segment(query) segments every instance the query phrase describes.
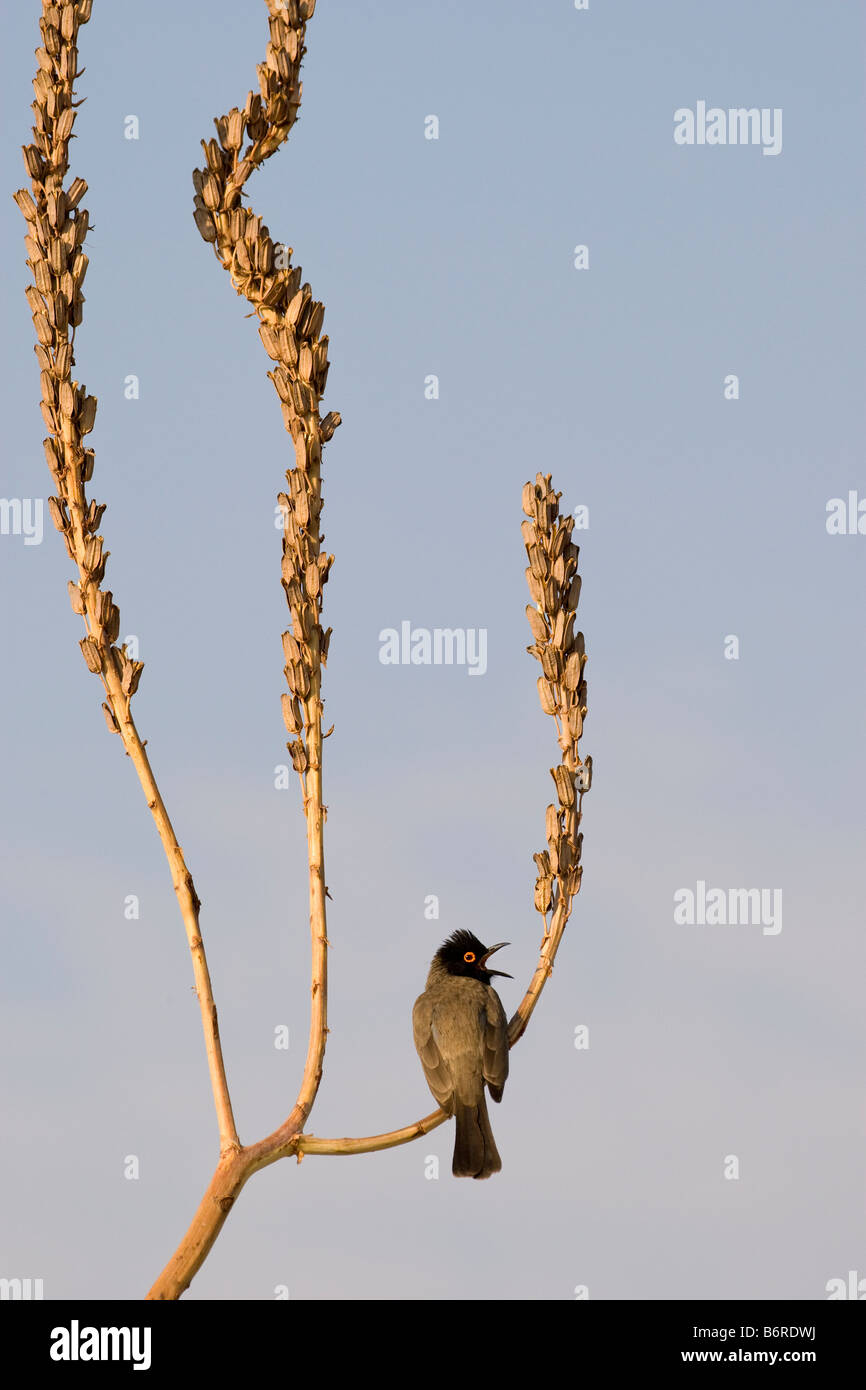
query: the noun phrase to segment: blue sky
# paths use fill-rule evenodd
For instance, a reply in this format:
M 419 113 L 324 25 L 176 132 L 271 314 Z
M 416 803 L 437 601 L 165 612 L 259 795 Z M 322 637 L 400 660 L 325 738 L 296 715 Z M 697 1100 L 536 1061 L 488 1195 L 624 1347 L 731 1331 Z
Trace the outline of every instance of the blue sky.
M 862 1127 L 863 535 L 827 535 L 827 501 L 866 489 L 863 461 L 863 15 L 848 2 L 608 3 L 484 1 L 430 6 L 321 0 L 308 30 L 301 118 L 284 147 L 249 185 L 250 200 L 325 302 L 332 364 L 325 403 L 344 417 L 325 457 L 326 621 L 334 627 L 326 683 L 329 920 L 332 1030 L 313 1132 L 366 1135 L 408 1123 L 433 1108 L 411 1040 L 410 1011 L 439 940 L 459 926 L 511 944 L 502 1000 L 515 1008 L 538 951 L 531 853 L 541 848 L 556 739 L 538 704 L 525 612 L 520 487 L 540 469 L 591 520 L 580 539 L 593 787 L 584 804 L 584 880 L 552 980 L 519 1048 L 494 1123 L 504 1171 L 484 1185 L 450 1178 L 451 1127 L 390 1153 L 278 1165 L 253 1178 L 187 1298 L 268 1298 L 284 1283 L 294 1298 L 569 1299 L 580 1284 L 595 1298 L 824 1298 L 827 1281 L 863 1264 Z M 99 398 L 93 495 L 104 502 L 109 584 L 145 664 L 136 716 L 197 885 L 236 1115 L 245 1142 L 269 1132 L 288 1112 L 303 1068 L 309 983 L 304 833 L 296 786 L 280 792 L 283 599 L 273 507 L 292 455 L 253 322 L 193 225 L 191 176 L 214 116 L 242 104 L 266 45 L 265 5 L 98 2 L 80 41 L 85 66 L 71 172 L 89 180 L 89 267 L 76 373 Z M 0 692 L 3 999 L 4 1208 L 0 1276 L 43 1277 L 46 1297 L 140 1297 L 178 1244 L 213 1169 L 217 1140 L 187 949 L 166 866 L 132 768 L 107 733 L 64 588 L 72 570 L 47 515 L 42 545 L 0 535 L 5 676 Z M 21 216 L 10 197 L 0 202 L 4 448 L 2 497 L 48 498 Z M 0 92 L 3 187 L 22 187 L 39 6 L 6 6 Z M 782 110 L 783 150 L 676 145 L 673 112 L 697 104 Z M 487 630 L 487 670 L 381 664 L 378 633 L 401 624 Z M 783 890 L 784 927 L 676 925 L 673 894 L 697 884 Z M 288 1054 L 272 1047 L 277 1025 L 291 1028 Z M 426 1155 L 441 1158 L 440 1180 L 424 1178 Z M 589 246 L 589 269 L 574 269 L 574 246 Z M 123 1178 L 125 1156 L 139 1157 L 138 1181 Z

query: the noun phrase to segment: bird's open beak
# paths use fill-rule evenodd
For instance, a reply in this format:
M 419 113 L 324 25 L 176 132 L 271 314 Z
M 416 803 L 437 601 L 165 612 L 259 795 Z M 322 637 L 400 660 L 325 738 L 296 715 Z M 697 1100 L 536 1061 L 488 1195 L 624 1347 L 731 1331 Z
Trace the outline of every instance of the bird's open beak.
M 507 942 L 502 942 L 488 949 L 479 962 L 479 967 L 484 970 L 487 970 L 487 962 L 492 954 L 506 946 L 511 944 Z M 513 978 L 509 973 L 495 970 L 486 971 L 492 976 L 499 976 L 507 978 Z

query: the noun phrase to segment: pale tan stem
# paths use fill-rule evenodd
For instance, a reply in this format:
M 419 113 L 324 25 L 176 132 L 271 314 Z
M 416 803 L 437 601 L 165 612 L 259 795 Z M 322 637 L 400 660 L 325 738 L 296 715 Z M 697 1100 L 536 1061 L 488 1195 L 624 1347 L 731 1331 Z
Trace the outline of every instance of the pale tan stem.
M 562 897 L 557 905 L 550 923 L 550 927 L 542 943 L 538 964 L 523 999 L 509 1022 L 508 1029 L 509 1046 L 513 1047 L 525 1030 L 543 989 L 553 969 L 554 960 L 571 910 L 571 901 Z
M 307 745 L 308 767 L 306 778 L 305 815 L 307 823 L 311 946 L 312 950 L 310 1031 L 305 1067 L 295 1107 L 301 1114 L 301 1125 L 311 1111 L 321 1080 L 327 1035 L 327 955 L 326 890 L 324 863 L 324 829 L 325 811 L 322 799 L 322 737 L 321 726 L 322 706 L 320 696 L 321 667 L 318 658 L 318 635 L 314 633 L 312 646 L 316 661 L 314 687 L 307 702 Z
M 362 1138 L 322 1138 L 309 1134 L 300 1134 L 296 1146 L 298 1152 L 325 1155 L 343 1155 L 374 1152 L 406 1144 L 438 1127 L 451 1117 L 446 1111 L 439 1109 L 422 1119 L 395 1131 Z
M 199 922 L 200 901 L 153 773 L 146 751 L 131 714 L 115 668 L 111 666 L 106 669 L 103 678 L 112 702 L 123 743 L 138 776 L 165 852 L 189 943 L 196 992 L 199 1000 L 208 1066 L 219 1128 L 221 1154 L 239 1148 L 239 1141 L 232 1110 L 219 1033 L 217 1012 Z

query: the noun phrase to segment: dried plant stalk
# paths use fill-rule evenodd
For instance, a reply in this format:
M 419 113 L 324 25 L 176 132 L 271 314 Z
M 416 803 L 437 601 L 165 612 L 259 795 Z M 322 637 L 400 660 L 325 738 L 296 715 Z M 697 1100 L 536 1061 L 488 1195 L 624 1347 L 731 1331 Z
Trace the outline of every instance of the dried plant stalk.
M 295 1111 L 307 1118 L 321 1079 L 327 1031 L 327 945 L 323 831 L 326 812 L 322 798 L 322 727 L 321 668 L 326 662 L 330 631 L 321 626 L 322 593 L 334 557 L 323 553 L 320 522 L 322 446 L 341 422 L 336 411 L 321 419 L 319 406 L 328 376 L 328 337 L 321 335 L 325 306 L 314 299 L 299 266 L 291 266 L 292 249 L 272 242 L 267 226 L 240 202 L 247 178 L 284 143 L 297 117 L 302 91 L 300 77 L 306 22 L 314 12 L 315 0 L 267 0 L 270 33 L 264 63 L 258 66 L 259 92 L 248 92 L 243 109 L 235 108 L 214 121 L 217 138 L 202 142 L 206 164 L 193 172 L 195 220 L 203 239 L 210 243 L 238 293 L 248 300 L 258 317 L 260 338 L 274 366 L 269 375 L 280 399 L 284 424 L 293 439 L 295 462 L 286 472 L 288 491 L 278 496 L 283 518 L 282 582 L 291 614 L 291 627 L 282 637 L 288 691 L 282 698 L 284 722 L 292 738 L 286 745 L 301 782 L 308 841 L 312 970 L 310 1034 L 306 1062 Z
M 537 679 L 541 708 L 555 719 L 562 760 L 551 772 L 558 800 L 546 808 L 546 850 L 534 856 L 538 872 L 535 890 L 535 907 L 542 915 L 545 926 L 538 965 L 524 997 L 508 1025 L 511 1046 L 522 1035 L 549 975 L 581 881 L 582 799 L 591 786 L 592 758 L 580 758 L 579 744 L 587 711 L 584 669 L 587 659 L 583 632 L 573 631 L 581 584 L 578 567 L 579 548 L 571 541 L 573 518 L 559 516 L 560 493 L 553 491 L 550 475 L 537 474 L 535 483 L 527 482 L 523 490 L 524 521 L 522 531 L 529 564 L 525 572 L 533 603 L 526 610 L 534 642 L 526 649 L 540 661 L 543 674 Z
M 182 1294 L 212 1247 L 240 1191 L 252 1173 L 291 1154 L 348 1154 L 390 1148 L 429 1133 L 449 1117 L 440 1109 L 401 1129 L 364 1138 L 322 1138 L 302 1132 L 321 1079 L 327 1029 L 327 949 L 323 841 L 321 668 L 326 662 L 330 632 L 321 626 L 322 592 L 333 558 L 322 551 L 321 450 L 340 422 L 338 413 L 319 414 L 328 371 L 328 338 L 321 336 L 324 310 L 291 262 L 291 250 L 272 243 L 267 227 L 240 203 L 245 181 L 285 140 L 297 116 L 306 25 L 316 0 L 267 0 L 271 33 L 256 92 L 216 122 L 217 138 L 204 142 L 205 166 L 194 172 L 196 225 L 255 312 L 294 452 L 294 465 L 286 471 L 288 490 L 279 497 L 284 519 L 282 577 L 292 623 L 282 638 L 288 691 L 281 696 L 290 756 L 301 781 L 309 854 L 312 970 L 310 1038 L 298 1097 L 285 1123 L 256 1143 L 241 1147 L 234 1124 L 199 919 L 200 903 L 130 711 L 143 665 L 117 646 L 120 618 L 111 593 L 102 588 L 108 554 L 97 531 L 106 506 L 90 501 L 85 491 L 93 470 L 93 453 L 82 442 L 95 423 L 96 401 L 72 377 L 75 328 L 81 323 L 88 215 L 79 205 L 87 187 L 79 177 L 64 189 L 75 109 L 78 29 L 90 18 L 91 0 L 56 5 L 43 0 L 33 142 L 23 149 L 33 195 L 22 189 L 14 196 L 28 223 L 27 250 L 35 284 L 27 289 L 38 342 L 46 454 L 58 491 L 48 504 L 79 575 L 69 586 L 72 608 L 86 620 L 82 654 L 105 688 L 104 716 L 133 761 L 165 849 L 189 940 L 220 1133 L 220 1160 L 186 1235 L 147 1297 L 172 1300 Z M 524 536 L 530 561 L 527 575 L 536 607 L 528 610 L 543 675 L 538 687 L 543 709 L 556 718 L 562 758 L 553 775 L 558 799 L 547 810 L 547 851 L 535 856 L 538 870 L 535 897 L 546 926 L 538 966 L 508 1030 L 511 1046 L 521 1036 L 550 971 L 580 881 L 581 803 L 591 779 L 591 759 L 580 760 L 578 744 L 586 711 L 583 636 L 572 629 L 580 584 L 570 520 L 561 520 L 549 475 L 524 488 Z
M 22 149 L 33 192 L 22 189 L 13 195 L 29 226 L 25 241 L 34 282 L 26 291 L 38 342 L 35 349 L 41 371 L 42 413 L 49 432 L 43 446 L 58 494 L 49 499 L 49 510 L 79 576 L 68 585 L 72 609 L 85 619 L 86 635 L 80 644 L 88 669 L 101 678 L 107 697 L 102 707 L 110 731 L 119 734 L 136 770 L 167 857 L 190 946 L 196 991 L 199 999 L 222 1153 L 239 1147 L 224 1066 L 215 1005 L 199 922 L 199 899 L 131 713 L 131 703 L 144 665 L 128 656 L 125 645 L 117 646 L 121 615 L 110 590 L 102 589 L 108 555 L 98 530 L 106 506 L 88 499 L 86 486 L 93 474 L 94 455 L 83 442 L 95 422 L 97 402 L 73 377 L 75 332 L 82 319 L 84 297 L 81 288 L 89 262 L 83 248 L 88 228 L 88 212 L 79 205 L 88 185 L 79 177 L 64 189 L 69 167 L 69 144 L 79 103 L 74 100 L 74 83 L 78 73 L 78 28 L 90 19 L 92 0 L 79 0 L 61 5 L 43 2 L 35 90 L 33 141 Z

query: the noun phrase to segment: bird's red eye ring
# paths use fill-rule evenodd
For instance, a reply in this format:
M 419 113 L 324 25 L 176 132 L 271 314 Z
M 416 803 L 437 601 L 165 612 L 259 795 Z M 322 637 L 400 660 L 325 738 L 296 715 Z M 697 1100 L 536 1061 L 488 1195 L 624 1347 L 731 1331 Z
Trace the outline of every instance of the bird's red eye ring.
M 464 954 L 464 961 L 468 963 L 473 963 L 476 959 L 475 953 L 469 951 Z

